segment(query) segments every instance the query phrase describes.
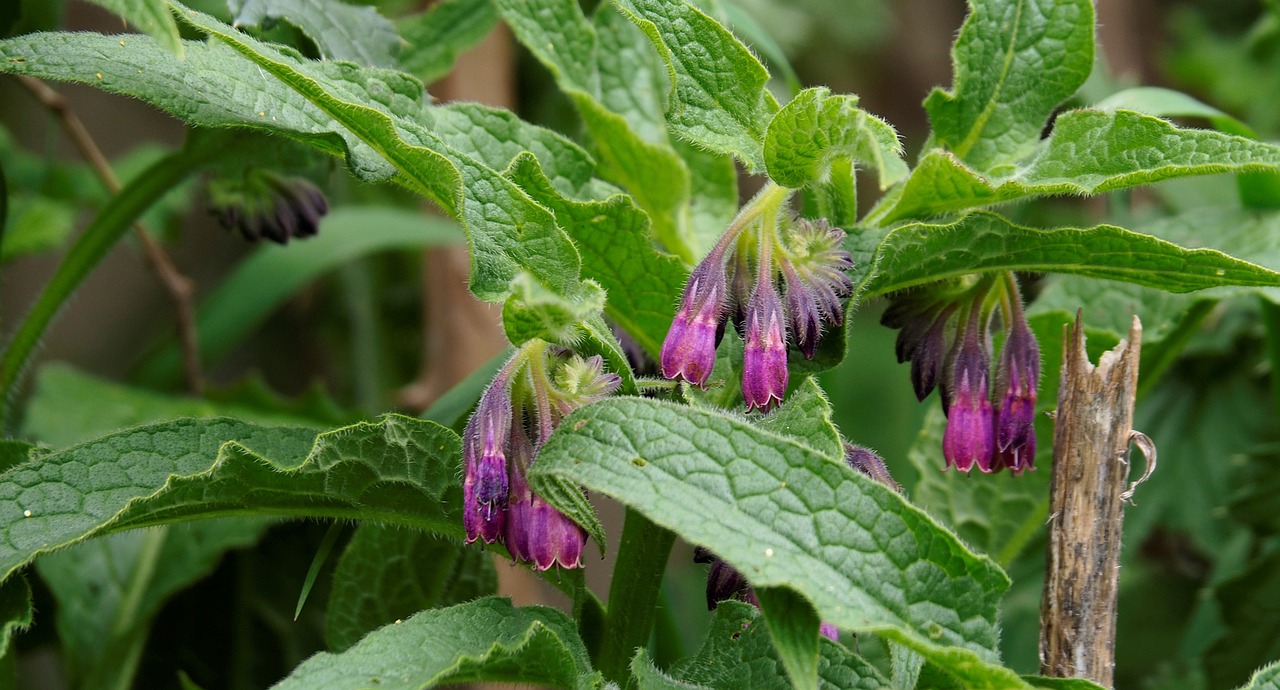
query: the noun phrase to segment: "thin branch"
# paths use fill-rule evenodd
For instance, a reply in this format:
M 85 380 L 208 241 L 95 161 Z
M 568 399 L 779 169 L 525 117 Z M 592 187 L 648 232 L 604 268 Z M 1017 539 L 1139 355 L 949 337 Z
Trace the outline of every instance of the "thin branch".
M 194 282 L 180 272 L 164 248 L 154 240 L 151 232 L 139 220 L 133 227 L 135 236 L 142 247 L 147 261 L 166 290 L 176 314 L 179 340 L 183 355 L 184 367 L 188 389 L 192 394 L 199 395 L 204 389 L 193 303 L 195 288 Z M 58 117 L 63 127 L 78 150 L 95 171 L 112 194 L 119 193 L 121 185 L 108 160 L 62 95 L 38 79 L 20 76 L 19 81 L 45 106 Z

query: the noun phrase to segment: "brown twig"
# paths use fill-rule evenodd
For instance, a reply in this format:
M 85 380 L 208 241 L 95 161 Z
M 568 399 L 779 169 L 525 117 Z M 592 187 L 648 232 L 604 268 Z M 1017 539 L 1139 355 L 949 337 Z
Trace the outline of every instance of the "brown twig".
M 188 390 L 198 396 L 203 391 L 203 378 L 193 304 L 195 286 L 192 280 L 180 272 L 164 248 L 154 240 L 151 233 L 140 220 L 133 227 L 135 236 L 142 247 L 147 261 L 166 290 L 176 314 L 178 332 Z M 121 185 L 109 162 L 80 120 L 62 95 L 38 79 L 20 76 L 19 81 L 46 107 L 57 116 L 72 142 L 95 171 L 112 194 L 119 193 Z
M 1082 320 L 1078 314 L 1074 328 L 1064 336 L 1064 355 L 1056 416 L 1048 541 L 1046 549 L 1046 582 L 1042 601 L 1040 648 L 1041 672 L 1045 676 L 1086 678 L 1109 688 L 1113 685 L 1118 573 L 1124 503 L 1155 466 L 1154 447 L 1150 440 L 1132 430 L 1142 328 L 1135 316 L 1127 339 L 1101 357 L 1096 368 L 1087 357 Z M 1126 489 L 1129 473 L 1129 447 L 1136 437 L 1149 465 L 1142 478 Z

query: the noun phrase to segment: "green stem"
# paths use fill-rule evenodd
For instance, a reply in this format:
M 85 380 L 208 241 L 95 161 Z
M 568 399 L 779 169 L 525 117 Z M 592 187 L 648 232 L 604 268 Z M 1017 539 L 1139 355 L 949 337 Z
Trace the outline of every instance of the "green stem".
M 595 666 L 605 677 L 623 687 L 628 685 L 630 662 L 636 649 L 647 645 L 656 617 L 659 591 L 674 537 L 673 533 L 653 523 L 635 509 L 627 508 L 611 585 L 604 633 Z
M 204 156 L 185 150 L 165 157 L 154 164 L 113 197 L 71 247 L 42 293 L 13 336 L 0 359 L 0 429 L 6 428 L 7 417 L 19 377 L 25 368 L 35 347 L 62 306 L 74 291 L 141 214 L 188 175 Z M 205 149 L 205 155 L 212 155 L 213 151 Z

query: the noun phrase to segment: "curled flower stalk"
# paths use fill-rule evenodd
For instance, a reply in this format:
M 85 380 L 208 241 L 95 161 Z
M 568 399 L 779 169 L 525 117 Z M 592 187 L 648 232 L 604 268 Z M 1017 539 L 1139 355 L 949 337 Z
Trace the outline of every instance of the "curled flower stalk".
M 715 362 L 715 352 L 728 321 L 737 325 L 744 339 L 742 391 L 748 410 L 768 411 L 784 398 L 789 376 L 787 365 L 789 342 L 807 358 L 814 358 L 825 324 L 841 325 L 845 300 L 852 291 L 852 282 L 845 273 L 852 265 L 851 257 L 843 248 L 844 232 L 824 221 L 792 220 L 783 210 L 790 190 L 768 184 L 739 214 L 706 257 L 693 269 L 661 351 L 662 372 L 667 378 L 681 379 L 705 388 Z
M 582 528 L 531 490 L 527 477 L 541 447 L 566 416 L 578 408 L 612 395 L 621 383 L 620 376 L 604 372 L 600 356 L 584 359 L 536 339 L 522 346 L 502 368 L 480 400 L 464 432 L 464 525 L 469 543 L 482 538 L 486 543 L 503 542 L 514 560 L 531 563 L 536 570 L 581 567 L 586 534 Z

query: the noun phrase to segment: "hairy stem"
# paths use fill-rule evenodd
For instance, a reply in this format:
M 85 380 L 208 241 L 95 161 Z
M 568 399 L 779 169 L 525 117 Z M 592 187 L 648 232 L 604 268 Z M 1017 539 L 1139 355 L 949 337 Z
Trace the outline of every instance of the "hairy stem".
M 609 680 L 625 688 L 629 677 L 629 665 L 636 649 L 647 645 L 656 619 L 658 598 L 663 575 L 674 539 L 673 533 L 653 523 L 635 509 L 627 508 L 610 590 L 604 634 L 596 661 L 596 667 Z
M 193 304 L 194 282 L 180 272 L 164 248 L 154 240 L 153 235 L 139 220 L 133 226 L 135 236 L 142 247 L 147 261 L 166 290 L 175 311 L 180 344 L 182 349 L 185 372 L 189 392 L 197 395 L 202 392 L 203 382 Z M 63 96 L 40 80 L 20 75 L 19 81 L 44 105 L 57 116 L 70 139 L 112 194 L 118 194 L 122 187 L 108 160 Z

